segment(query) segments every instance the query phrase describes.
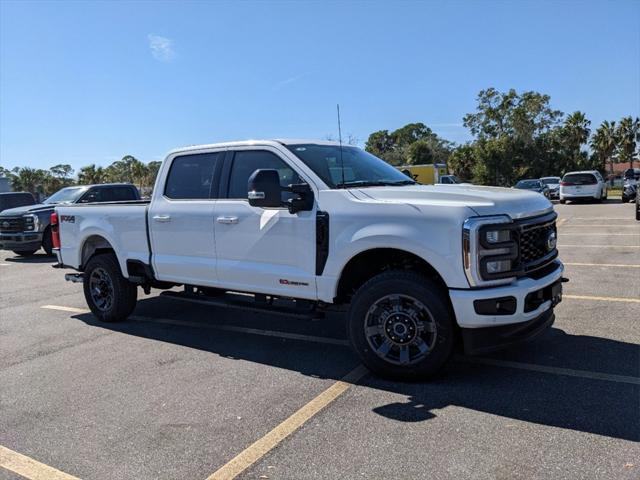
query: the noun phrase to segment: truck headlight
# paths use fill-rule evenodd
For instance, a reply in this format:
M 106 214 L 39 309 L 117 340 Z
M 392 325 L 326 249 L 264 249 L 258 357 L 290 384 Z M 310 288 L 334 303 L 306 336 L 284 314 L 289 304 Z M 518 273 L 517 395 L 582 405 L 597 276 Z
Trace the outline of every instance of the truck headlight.
M 490 261 L 486 262 L 486 269 L 487 273 L 491 274 L 495 274 L 507 272 L 511 270 L 512 264 L 511 260 L 501 260 L 499 261 Z
M 494 244 L 511 241 L 511 230 L 489 230 L 485 232 L 485 238 L 487 243 Z
M 25 231 L 37 231 L 39 226 L 38 216 L 31 214 L 23 216 L 24 222 L 24 227 Z
M 519 255 L 517 226 L 509 216 L 505 215 L 498 216 L 476 217 L 469 218 L 464 222 L 462 243 L 463 249 L 463 265 L 468 281 L 472 287 L 498 285 L 510 283 L 516 278 L 517 273 L 514 269 Z

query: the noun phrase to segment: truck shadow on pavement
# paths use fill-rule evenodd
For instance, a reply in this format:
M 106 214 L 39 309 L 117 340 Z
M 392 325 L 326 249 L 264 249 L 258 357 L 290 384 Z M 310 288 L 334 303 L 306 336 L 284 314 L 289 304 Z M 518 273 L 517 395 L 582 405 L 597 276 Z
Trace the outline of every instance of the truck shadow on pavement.
M 409 422 L 425 422 L 439 415 L 447 407 L 461 407 L 510 419 L 640 442 L 640 385 L 611 380 L 602 380 L 453 361 L 438 378 L 427 382 L 405 383 L 389 381 L 368 374 L 358 385 L 402 395 L 406 401 L 374 406 L 372 412 L 394 421 Z M 298 372 L 312 377 L 340 379 L 358 364 L 356 356 L 347 347 L 231 331 L 217 330 L 215 326 L 229 326 L 261 329 L 344 340 L 344 321 L 338 317 L 317 321 L 293 319 L 271 314 L 244 312 L 229 309 L 198 306 L 159 298 L 140 300 L 135 313 L 136 320 L 113 324 L 99 323 L 90 313 L 72 316 L 91 326 L 206 351 L 227 358 L 239 359 Z M 631 377 L 638 377 L 640 366 L 640 345 L 591 336 L 570 335 L 557 328 L 553 328 L 538 340 L 492 357 L 503 360 Z M 187 326 L 167 323 L 167 319 L 189 322 Z
M 24 264 L 32 264 L 53 263 L 57 260 L 55 256 L 49 256 L 43 253 L 41 254 L 36 254 L 29 256 L 22 256 L 14 255 L 16 256 L 6 258 L 5 261 L 8 262 Z

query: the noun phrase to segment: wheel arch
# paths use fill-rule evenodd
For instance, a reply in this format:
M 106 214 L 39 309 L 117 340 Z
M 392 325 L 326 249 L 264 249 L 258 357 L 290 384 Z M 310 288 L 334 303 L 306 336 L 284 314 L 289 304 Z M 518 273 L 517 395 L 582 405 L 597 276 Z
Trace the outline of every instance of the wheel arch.
M 361 251 L 350 258 L 343 267 L 338 278 L 335 296 L 335 303 L 346 303 L 358 288 L 379 273 L 394 269 L 415 271 L 431 279 L 447 290 L 447 285 L 440 273 L 427 261 L 419 255 L 403 249 L 387 247 L 383 248 L 373 248 Z
M 97 234 L 92 234 L 83 240 L 81 248 L 79 249 L 80 255 L 80 269 L 83 270 L 91 258 L 98 254 L 107 253 L 114 253 L 118 257 L 113 245 L 104 236 Z M 120 259 L 118 259 L 118 263 L 121 264 Z

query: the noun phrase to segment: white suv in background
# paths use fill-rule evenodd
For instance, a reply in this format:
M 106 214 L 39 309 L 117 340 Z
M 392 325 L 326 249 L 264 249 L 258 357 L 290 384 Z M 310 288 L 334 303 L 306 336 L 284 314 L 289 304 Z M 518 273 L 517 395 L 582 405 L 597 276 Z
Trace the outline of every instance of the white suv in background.
M 606 183 L 600 173 L 595 170 L 587 171 L 570 172 L 564 175 L 560 184 L 560 203 L 564 203 L 569 200 L 592 199 L 597 201 L 601 201 L 607 198 L 608 189 Z

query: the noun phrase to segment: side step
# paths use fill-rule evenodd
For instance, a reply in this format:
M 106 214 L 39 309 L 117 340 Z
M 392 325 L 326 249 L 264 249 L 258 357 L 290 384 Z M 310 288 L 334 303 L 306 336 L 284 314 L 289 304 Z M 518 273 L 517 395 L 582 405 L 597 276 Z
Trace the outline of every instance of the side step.
M 244 294 L 227 292 L 219 296 L 212 297 L 186 289 L 184 292 L 168 291 L 161 292 L 159 296 L 168 297 L 174 299 L 212 306 L 245 310 L 264 313 L 276 313 L 298 318 L 311 319 L 315 319 L 324 318 L 324 312 L 317 309 L 317 303 L 311 301 L 275 299 L 271 298 L 267 302 L 267 297 L 263 295 Z

